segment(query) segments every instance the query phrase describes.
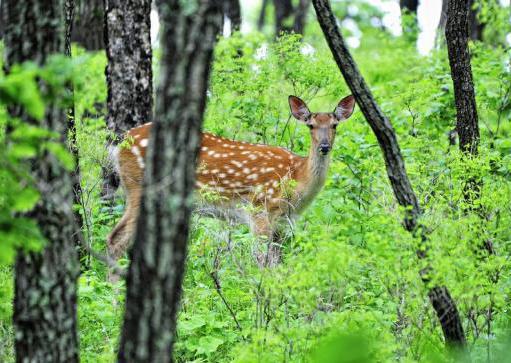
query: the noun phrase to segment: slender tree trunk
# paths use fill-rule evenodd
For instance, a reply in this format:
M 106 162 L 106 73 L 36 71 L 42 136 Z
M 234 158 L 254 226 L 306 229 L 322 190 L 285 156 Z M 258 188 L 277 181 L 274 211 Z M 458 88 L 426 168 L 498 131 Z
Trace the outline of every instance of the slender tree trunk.
M 232 32 L 241 30 L 241 21 L 242 23 L 240 0 L 224 0 L 224 12 L 227 17 L 231 23 L 231 28 Z
M 421 213 L 420 207 L 406 172 L 404 163 L 392 125 L 376 103 L 356 64 L 351 55 L 337 26 L 332 12 L 327 0 L 313 0 L 313 4 L 316 11 L 317 17 L 337 64 L 347 83 L 354 95 L 366 119 L 373 131 L 378 141 L 384 156 L 388 176 L 396 198 L 399 204 L 407 209 L 404 221 L 405 228 L 412 233 L 419 232 L 422 236 L 423 249 L 418 254 L 419 259 L 425 259 L 427 250 L 427 238 L 424 226 L 418 223 Z M 442 327 L 446 343 L 451 346 L 462 347 L 466 345 L 465 336 L 457 308 L 446 286 L 438 286 L 429 289 L 428 295 Z M 429 283 L 426 272 L 431 273 L 431 267 L 421 273 L 421 277 L 425 283 Z
M 278 37 L 283 32 L 289 32 L 292 30 L 293 20 L 293 6 L 291 0 L 273 0 L 274 5 L 275 9 L 275 36 Z
M 257 27 L 258 31 L 262 31 L 263 28 L 265 23 L 266 13 L 267 8 L 269 1 L 270 0 L 262 0 L 261 8 L 260 11 L 257 23 Z
M 146 158 L 146 168 L 140 217 L 138 222 L 127 281 L 127 291 L 125 315 L 118 358 L 120 362 L 171 362 L 176 325 L 176 319 L 181 293 L 181 284 L 183 278 L 196 169 L 196 163 L 200 142 L 200 136 L 206 100 L 206 93 L 214 45 L 222 23 L 222 5 L 220 0 L 198 0 L 194 14 L 185 13 L 180 0 L 158 0 L 162 30 L 161 45 L 162 53 L 161 76 L 156 99 L 156 117 L 153 126 Z
M 480 5 L 476 5 L 477 0 L 468 0 L 469 14 L 469 21 L 470 39 L 474 40 L 483 41 L 483 35 L 485 24 L 480 22 L 478 16 L 479 18 L 479 9 Z M 463 0 L 460 2 L 463 3 Z
M 455 101 L 457 113 L 457 124 L 456 126 L 459 137 L 459 146 L 462 151 L 477 155 L 479 140 L 479 132 L 478 119 L 472 74 L 468 44 L 469 20 L 469 5 L 472 0 L 449 0 L 447 19 L 445 32 L 452 78 L 454 87 Z
M 299 34 L 303 34 L 306 22 L 306 19 L 308 11 L 310 4 L 311 0 L 300 0 L 295 10 L 295 17 L 294 21 L 293 28 L 294 33 Z
M 106 70 L 107 83 L 108 87 L 107 104 L 108 111 L 106 118 L 107 126 L 113 133 L 112 143 L 123 139 L 125 132 L 132 128 L 151 121 L 153 101 L 152 72 L 152 54 L 150 34 L 150 22 L 151 0 L 105 0 L 105 40 L 108 63 Z M 107 197 L 113 194 L 119 183 L 116 175 L 112 169 L 104 169 L 103 173 L 104 177 L 103 196 Z
M 418 4 L 418 0 L 400 0 L 400 4 L 401 12 L 406 11 L 416 15 L 417 14 Z
M 76 305 L 76 282 L 79 272 L 79 266 L 74 242 L 75 226 L 72 208 L 73 199 L 72 188 L 72 177 L 52 154 L 46 152 L 31 161 L 31 173 L 41 194 L 41 199 L 28 215 L 36 221 L 47 242 L 40 253 L 19 251 L 15 266 L 14 320 L 16 361 L 21 362 L 78 362 L 78 347 Z M 65 0 L 56 1 L 28 0 L 6 0 L 3 7 L 2 20 L 6 26 L 5 33 L 5 55 L 7 72 L 13 64 L 29 60 L 43 66 L 50 54 L 65 52 Z M 59 135 L 59 141 L 66 144 L 67 134 L 67 120 L 66 111 L 51 103 L 47 105 L 43 121 L 38 121 L 29 117 L 19 109 L 12 109 L 12 116 L 21 118 L 24 122 L 51 130 Z
M 72 83 L 68 87 L 71 94 L 72 104 L 68 110 L 68 122 L 67 127 L 69 135 L 69 142 L 70 150 L 75 162 L 75 168 L 72 174 L 73 184 L 73 202 L 74 206 L 81 205 L 82 188 L 81 187 L 81 177 L 79 161 L 79 152 L 76 137 L 75 110 L 74 103 L 74 89 Z M 73 27 L 74 13 L 74 0 L 65 0 L 65 24 L 66 28 L 65 33 L 65 53 L 68 57 L 72 58 L 71 41 L 71 36 Z M 87 252 L 80 244 L 80 238 L 75 239 L 78 250 L 80 262 L 88 256 Z M 81 213 L 78 209 L 74 208 L 73 211 L 75 217 L 76 225 L 81 229 L 83 226 L 83 221 Z
M 76 13 L 72 36 L 72 41 L 78 43 L 86 49 L 91 51 L 104 49 L 104 0 L 76 0 L 75 13 Z

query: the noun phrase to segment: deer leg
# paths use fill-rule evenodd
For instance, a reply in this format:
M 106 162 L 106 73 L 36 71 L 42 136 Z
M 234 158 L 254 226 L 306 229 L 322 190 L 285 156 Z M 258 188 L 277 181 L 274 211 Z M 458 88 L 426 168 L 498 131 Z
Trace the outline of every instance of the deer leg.
M 107 238 L 108 256 L 115 261 L 122 257 L 130 245 L 135 231 L 141 195 L 141 190 L 137 188 L 129 193 L 127 200 L 127 207 L 123 216 Z M 119 276 L 113 271 L 109 270 L 108 280 L 113 283 L 117 282 L 119 280 Z
M 260 268 L 269 267 L 274 267 L 280 263 L 282 259 L 280 240 L 280 238 L 275 238 L 279 235 L 273 227 L 267 214 L 265 212 L 252 217 L 252 225 L 251 225 L 253 233 L 257 236 L 259 241 L 265 243 L 260 243 L 255 250 L 255 258 Z M 266 248 L 261 250 L 261 244 L 266 245 Z

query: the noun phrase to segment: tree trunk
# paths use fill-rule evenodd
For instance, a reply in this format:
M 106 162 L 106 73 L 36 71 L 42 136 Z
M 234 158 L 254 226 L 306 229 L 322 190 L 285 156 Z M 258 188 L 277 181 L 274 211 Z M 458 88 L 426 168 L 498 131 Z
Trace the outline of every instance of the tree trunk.
M 239 31 L 241 28 L 241 22 L 242 22 L 240 2 L 239 0 L 224 0 L 224 12 L 227 17 L 231 23 L 231 32 Z
M 303 34 L 306 22 L 307 13 L 310 5 L 310 0 L 300 0 L 295 10 L 295 17 L 294 21 L 293 28 L 294 33 L 299 34 Z
M 292 19 L 294 11 L 293 10 L 293 6 L 291 0 L 273 0 L 274 5 L 275 9 L 275 35 L 276 37 L 280 36 L 282 32 L 290 32 L 292 29 L 293 19 Z
M 108 63 L 106 70 L 107 85 L 108 87 L 106 124 L 113 133 L 112 142 L 122 140 L 126 131 L 132 128 L 151 121 L 153 101 L 152 72 L 152 54 L 150 34 L 150 22 L 151 0 L 105 0 L 105 38 Z M 118 178 L 112 169 L 103 170 L 104 182 L 102 195 L 107 197 L 113 194 L 119 185 Z
M 81 187 L 81 177 L 79 161 L 79 152 L 76 137 L 75 110 L 74 103 L 74 92 L 73 85 L 69 84 L 68 88 L 73 101 L 68 110 L 68 122 L 67 124 L 69 144 L 70 151 L 75 161 L 75 168 L 72 174 L 73 184 L 73 202 L 74 206 L 81 205 L 82 188 Z M 68 57 L 72 58 L 71 41 L 71 36 L 73 27 L 74 15 L 74 0 L 65 0 L 65 53 Z M 80 243 L 80 239 L 76 238 L 76 242 L 80 261 L 85 260 L 88 253 Z M 81 229 L 83 226 L 83 219 L 79 210 L 73 207 L 73 211 L 77 227 Z
M 483 32 L 486 24 L 479 22 L 478 17 L 479 10 L 478 7 L 474 8 L 474 4 L 475 0 L 468 0 L 469 11 L 470 14 L 468 23 L 469 29 L 469 33 L 470 39 L 474 40 L 483 41 Z M 447 20 L 448 6 L 449 0 L 443 0 L 442 4 L 442 8 L 441 15 L 439 23 L 437 30 L 437 37 L 436 42 L 438 47 L 443 42 Z
M 257 23 L 257 27 L 258 31 L 262 31 L 263 27 L 264 27 L 266 15 L 266 11 L 269 0 L 262 0 L 262 3 L 258 19 Z
M 416 15 L 417 14 L 418 4 L 418 0 L 400 0 L 400 6 L 401 12 L 406 11 Z
M 476 0 L 468 0 L 469 14 L 469 19 L 470 39 L 479 41 L 483 41 L 483 32 L 486 24 L 480 22 L 478 18 L 479 14 L 479 6 L 481 5 L 476 5 Z M 462 3 L 465 1 L 461 1 Z
M 87 50 L 91 51 L 104 49 L 104 0 L 76 0 L 75 19 L 71 40 L 81 45 Z
M 73 200 L 71 175 L 52 154 L 45 152 L 30 162 L 32 176 L 41 195 L 41 199 L 33 210 L 27 214 L 36 221 L 47 242 L 40 253 L 19 251 L 15 266 L 15 289 L 13 318 L 15 333 L 15 343 L 16 361 L 21 362 L 78 362 L 78 345 L 76 307 L 77 293 L 76 281 L 79 273 L 79 267 L 74 241 L 75 233 L 80 233 L 75 228 L 72 206 Z M 28 0 L 6 0 L 3 5 L 2 21 L 5 25 L 5 55 L 7 72 L 13 64 L 28 61 L 43 65 L 50 54 L 65 52 L 65 0 L 56 1 Z M 24 122 L 51 130 L 59 136 L 59 141 L 66 144 L 67 134 L 67 119 L 65 110 L 58 108 L 56 104 L 48 103 L 43 121 L 38 121 L 29 117 L 18 108 L 12 108 L 11 113 L 13 117 L 20 117 Z
M 337 26 L 332 12 L 327 0 L 312 0 L 318 20 L 337 64 L 365 117 L 376 137 L 382 150 L 385 161 L 388 176 L 396 198 L 399 204 L 407 209 L 404 221 L 405 228 L 412 233 L 420 232 L 422 239 L 423 249 L 418 252 L 418 258 L 425 259 L 427 250 L 427 239 L 425 228 L 418 223 L 421 212 L 417 199 L 407 175 L 404 163 L 392 125 L 376 103 L 356 64 L 351 55 Z M 429 288 L 428 295 L 442 327 L 446 343 L 451 346 L 458 347 L 465 347 L 466 341 L 456 305 L 445 286 Z M 431 273 L 431 267 L 421 273 L 422 280 L 427 284 L 429 281 L 425 272 Z
M 125 315 L 118 358 L 120 362 L 171 362 L 176 325 L 176 318 L 181 292 L 181 284 L 183 278 L 196 169 L 196 163 L 200 142 L 200 136 L 206 99 L 206 93 L 214 45 L 222 23 L 222 3 L 218 0 L 199 0 L 194 14 L 185 13 L 180 0 L 158 0 L 162 29 L 161 46 L 162 52 L 160 77 L 156 103 L 156 117 L 152 128 L 146 160 L 144 190 L 134 243 L 130 254 L 131 262 L 128 273 Z
M 453 82 L 457 115 L 457 123 L 456 127 L 459 137 L 459 146 L 462 151 L 477 155 L 479 140 L 479 131 L 477 111 L 468 44 L 469 6 L 472 0 L 450 0 L 448 7 L 446 29 L 445 33 L 446 37 L 451 74 Z

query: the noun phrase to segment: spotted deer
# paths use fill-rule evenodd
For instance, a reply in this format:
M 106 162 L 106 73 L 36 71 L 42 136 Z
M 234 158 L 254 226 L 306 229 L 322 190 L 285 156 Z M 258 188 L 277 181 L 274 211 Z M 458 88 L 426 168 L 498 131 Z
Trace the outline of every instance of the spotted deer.
M 333 145 L 338 124 L 351 116 L 355 105 L 354 97 L 350 95 L 340 101 L 333 112 L 312 113 L 300 98 L 289 95 L 289 103 L 292 115 L 310 128 L 311 144 L 308 157 L 302 157 L 280 147 L 236 141 L 206 133 L 202 133 L 202 138 L 196 177 L 197 199 L 197 210 L 248 224 L 256 235 L 264 236 L 271 240 L 274 233 L 284 221 L 294 220 L 313 200 L 324 184 L 330 160 L 329 154 Z M 127 136 L 129 147 L 117 147 L 117 165 L 123 187 L 126 193 L 127 205 L 124 215 L 108 237 L 108 247 L 110 256 L 117 260 L 126 250 L 134 233 L 141 200 L 143 175 L 145 164 L 144 159 L 151 129 L 151 122 L 128 131 Z M 270 244 L 264 260 L 258 255 L 258 263 L 265 265 L 274 265 L 280 258 L 280 247 Z

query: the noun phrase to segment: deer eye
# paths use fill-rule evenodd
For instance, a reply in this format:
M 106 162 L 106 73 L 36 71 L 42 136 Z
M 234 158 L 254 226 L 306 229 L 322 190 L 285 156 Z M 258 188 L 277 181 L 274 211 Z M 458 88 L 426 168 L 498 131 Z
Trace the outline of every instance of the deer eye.
M 311 124 L 307 124 L 307 127 L 312 130 L 313 129 L 313 125 Z
M 334 129 L 336 129 L 338 125 L 339 124 L 333 124 L 332 127 Z

